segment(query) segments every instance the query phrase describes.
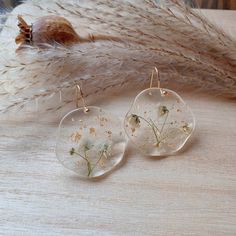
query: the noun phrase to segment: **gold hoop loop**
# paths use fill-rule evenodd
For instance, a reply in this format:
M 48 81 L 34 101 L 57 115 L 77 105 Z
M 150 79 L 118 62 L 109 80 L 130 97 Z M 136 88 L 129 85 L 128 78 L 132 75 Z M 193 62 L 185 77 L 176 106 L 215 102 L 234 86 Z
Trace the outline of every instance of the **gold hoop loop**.
M 156 73 L 157 79 L 157 87 L 160 88 L 160 81 L 159 72 L 157 68 L 155 66 L 154 69 L 152 71 L 150 83 L 150 88 L 154 87 L 153 86 L 154 73 Z
M 83 93 L 81 88 L 77 83 L 76 88 L 76 108 L 79 108 L 79 101 L 81 98 L 83 105 L 84 111 L 86 114 L 89 110 L 86 105 L 85 102 L 83 95 Z

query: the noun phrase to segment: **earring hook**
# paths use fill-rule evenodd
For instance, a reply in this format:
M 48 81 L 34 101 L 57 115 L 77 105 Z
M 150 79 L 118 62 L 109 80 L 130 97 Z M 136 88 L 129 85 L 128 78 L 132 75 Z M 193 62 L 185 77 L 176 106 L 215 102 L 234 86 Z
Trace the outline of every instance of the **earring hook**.
M 84 111 L 86 114 L 89 110 L 86 105 L 85 102 L 83 95 L 83 93 L 81 88 L 77 83 L 76 88 L 76 105 L 77 109 L 79 106 L 79 102 L 80 98 L 81 98 L 83 105 Z
M 160 88 L 160 81 L 159 72 L 157 68 L 155 66 L 154 69 L 152 71 L 150 83 L 150 88 L 152 88 L 153 84 L 154 74 L 156 71 L 157 81 L 157 87 Z

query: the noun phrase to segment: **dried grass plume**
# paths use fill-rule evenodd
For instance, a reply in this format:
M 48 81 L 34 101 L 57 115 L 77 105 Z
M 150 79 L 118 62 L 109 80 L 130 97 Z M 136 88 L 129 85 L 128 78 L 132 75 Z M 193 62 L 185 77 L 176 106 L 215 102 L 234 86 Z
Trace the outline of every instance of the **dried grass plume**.
M 125 0 L 110 1 L 106 0 L 93 0 L 83 1 L 71 0 L 67 1 L 59 0 L 47 1 L 42 0 L 38 1 L 25 1 L 26 6 L 34 10 L 35 14 L 23 14 L 19 19 L 20 35 L 17 31 L 17 12 L 10 13 L 8 18 L 15 19 L 15 25 L 5 24 L 3 28 L 1 43 L 0 90 L 0 112 L 4 113 L 12 110 L 24 108 L 28 103 L 37 100 L 44 102 L 56 94 L 60 94 L 60 99 L 43 107 L 42 112 L 60 109 L 73 101 L 72 92 L 76 83 L 82 84 L 86 96 L 94 95 L 94 98 L 98 92 L 118 90 L 121 86 L 129 88 L 136 84 L 143 86 L 147 81 L 147 77 L 154 66 L 159 68 L 162 78 L 170 84 L 199 89 L 223 96 L 232 98 L 236 96 L 236 42 L 222 30 L 210 23 L 197 11 L 185 5 L 182 1 L 174 0 L 167 0 L 159 4 L 152 0 L 141 0 L 137 1 Z M 54 15 L 55 22 L 62 17 L 69 33 L 74 33 L 73 37 L 69 37 L 72 43 L 66 43 L 56 40 L 42 40 L 36 35 L 42 36 L 39 27 L 33 24 L 43 17 L 52 19 Z M 16 42 L 20 44 L 20 50 L 16 53 L 17 46 L 11 47 L 16 36 Z M 27 20 L 23 20 L 26 16 Z

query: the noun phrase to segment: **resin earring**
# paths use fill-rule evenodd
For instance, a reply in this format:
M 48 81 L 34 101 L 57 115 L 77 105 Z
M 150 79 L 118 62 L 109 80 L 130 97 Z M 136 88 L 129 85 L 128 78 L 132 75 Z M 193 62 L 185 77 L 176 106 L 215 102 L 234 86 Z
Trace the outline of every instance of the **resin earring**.
M 195 125 L 195 119 L 193 113 L 183 100 L 178 94 L 171 90 L 160 87 L 160 81 L 158 69 L 156 68 L 152 72 L 150 86 L 150 88 L 144 90 L 137 95 L 130 109 L 125 117 L 124 124 L 124 128 L 128 137 L 145 155 L 154 156 L 164 156 L 176 153 L 178 151 L 182 148 L 193 132 Z M 153 83 L 154 73 L 156 73 L 158 83 L 157 87 L 152 87 Z
M 88 178 L 98 177 L 107 173 L 120 163 L 123 157 L 126 145 L 126 139 L 122 127 L 122 123 L 120 119 L 99 107 L 93 106 L 86 106 L 80 86 L 76 85 L 76 99 L 77 109 L 73 110 L 64 116 L 61 121 L 59 126 L 56 150 L 56 154 L 58 159 L 65 167 L 74 171 L 81 177 Z M 84 107 L 78 108 L 79 94 L 80 96 Z

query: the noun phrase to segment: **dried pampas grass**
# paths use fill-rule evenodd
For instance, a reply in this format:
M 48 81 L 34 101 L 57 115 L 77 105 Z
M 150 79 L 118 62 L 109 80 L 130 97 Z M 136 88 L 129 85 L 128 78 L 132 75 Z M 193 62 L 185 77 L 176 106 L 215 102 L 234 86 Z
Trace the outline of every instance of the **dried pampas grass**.
M 121 37 L 122 41 L 105 39 L 97 41 L 79 42 L 65 46 L 61 44 L 44 44 L 43 48 L 33 45 L 23 45 L 23 49 L 16 55 L 14 50 L 2 50 L 1 54 L 0 81 L 0 112 L 4 113 L 16 109 L 22 109 L 28 103 L 39 99 L 47 104 L 47 99 L 56 94 L 60 94 L 60 98 L 54 103 L 44 107 L 41 111 L 57 110 L 73 101 L 72 91 L 75 84 L 81 83 L 86 96 L 93 95 L 94 99 L 98 93 L 117 90 L 122 87 L 131 88 L 134 84 L 142 86 L 147 83 L 149 74 L 154 66 L 159 68 L 162 78 L 171 85 L 183 86 L 183 88 L 194 88 L 209 92 L 213 94 L 232 98 L 236 96 L 236 45 L 234 40 L 220 29 L 210 23 L 197 11 L 190 8 L 181 1 L 175 0 L 165 0 L 160 5 L 151 0 L 130 1 L 126 0 L 113 1 L 103 0 L 78 1 L 74 0 L 65 1 L 60 0 L 42 1 L 26 1 L 26 6 L 36 10 L 37 15 L 30 15 L 33 22 L 38 16 L 53 15 L 62 16 L 71 22 L 76 32 L 80 35 L 82 30 L 89 34 L 107 35 L 111 37 Z M 5 26 L 4 33 L 17 32 L 17 21 L 15 26 Z M 6 42 L 2 39 L 1 47 L 15 38 L 8 38 Z M 17 15 L 13 13 L 9 17 L 17 19 Z

